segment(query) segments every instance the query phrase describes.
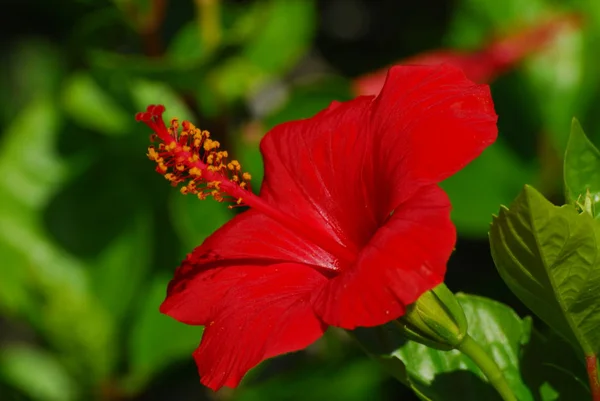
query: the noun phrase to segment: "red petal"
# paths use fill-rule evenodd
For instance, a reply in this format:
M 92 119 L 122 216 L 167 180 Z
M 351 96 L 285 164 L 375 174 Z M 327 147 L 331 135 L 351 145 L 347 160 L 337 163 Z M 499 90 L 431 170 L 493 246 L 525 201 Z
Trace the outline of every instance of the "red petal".
M 384 210 L 391 210 L 420 186 L 439 182 L 460 170 L 477 156 L 488 146 L 495 141 L 497 134 L 496 117 L 488 85 L 476 85 L 469 81 L 460 70 L 449 65 L 434 66 L 398 66 L 390 69 L 387 80 L 373 107 L 371 128 L 376 136 L 374 155 L 380 175 L 378 186 L 378 196 L 384 204 Z
M 488 87 L 473 84 L 455 67 L 444 65 L 435 67 L 413 66 L 399 66 L 391 69 L 382 93 L 374 103 L 371 98 L 363 97 L 350 102 L 338 103 L 312 118 L 280 125 L 267 134 L 260 145 L 265 161 L 265 179 L 260 194 L 270 203 L 332 237 L 357 253 L 371 237 L 393 209 L 421 186 L 437 183 L 465 166 L 496 138 L 496 119 Z
M 261 190 L 261 197 L 285 212 L 296 217 L 315 229 L 320 230 L 357 253 L 362 244 L 366 243 L 378 225 L 375 214 L 374 199 L 371 195 L 374 182 L 370 166 L 371 136 L 367 123 L 372 99 L 365 97 L 342 103 L 335 102 L 326 110 L 309 119 L 289 122 L 276 127 L 266 135 L 261 144 L 265 165 L 265 176 Z
M 311 292 L 323 284 L 326 278 L 315 270 L 306 266 L 291 264 L 276 264 L 262 267 L 250 266 L 229 267 L 225 270 L 237 270 L 239 276 L 244 276 L 244 280 L 231 287 L 215 310 L 211 321 L 207 326 L 200 346 L 194 355 L 203 384 L 215 390 L 225 385 L 231 387 L 236 387 L 246 372 L 263 360 L 280 354 L 303 349 L 321 337 L 327 327 L 315 316 L 309 301 Z
M 404 313 L 406 306 L 416 301 L 421 294 L 442 282 L 447 261 L 455 242 L 455 229 L 449 217 L 450 203 L 445 193 L 436 184 L 422 189 L 396 210 L 385 225 L 379 229 L 370 242 L 362 251 L 355 266 L 329 281 L 313 298 L 313 303 L 318 315 L 328 324 L 348 329 L 352 329 L 358 326 L 376 326 L 397 318 Z
M 306 241 L 298 239 L 294 234 L 269 218 L 253 210 L 249 210 L 237 216 L 206 239 L 204 243 L 193 251 L 176 271 L 175 276 L 169 285 L 167 297 L 161 306 L 161 312 L 187 324 L 205 325 L 212 320 L 214 311 L 218 308 L 228 291 L 239 285 L 244 286 L 249 273 L 245 270 L 235 269 L 231 266 L 251 266 L 258 271 L 265 269 L 274 264 L 290 262 L 305 264 L 309 266 L 317 266 L 325 271 L 338 269 L 337 260 L 317 246 Z

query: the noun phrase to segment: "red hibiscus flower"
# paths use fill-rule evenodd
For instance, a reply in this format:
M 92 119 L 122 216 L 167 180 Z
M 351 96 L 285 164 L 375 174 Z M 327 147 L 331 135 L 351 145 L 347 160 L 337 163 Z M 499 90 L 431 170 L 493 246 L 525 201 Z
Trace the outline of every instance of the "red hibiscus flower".
M 174 184 L 185 182 L 181 192 L 197 194 L 201 199 L 212 196 L 219 201 L 230 200 L 250 207 L 212 234 L 188 256 L 176 272 L 160 310 L 183 323 L 206 326 L 200 346 L 194 353 L 202 383 L 213 389 L 236 386 L 247 371 L 266 358 L 304 348 L 318 339 L 329 325 L 345 328 L 380 325 L 402 316 L 407 305 L 443 281 L 446 263 L 455 243 L 455 229 L 449 218 L 450 202 L 437 183 L 461 169 L 496 139 L 496 119 L 488 86 L 472 84 L 459 69 L 449 66 L 425 67 L 392 67 L 382 92 L 376 97 L 361 97 L 345 103 L 336 102 L 312 118 L 278 125 L 260 143 L 266 172 L 259 196 L 248 190 L 249 175 L 241 172 L 239 163 L 227 160 L 228 154 L 205 132 L 186 122 L 180 125 L 175 119 L 167 129 L 162 119 L 163 106 L 152 106 L 135 117 L 152 128 L 161 145 L 149 148 L 149 157 L 157 162 L 157 170 Z
M 465 51 L 446 49 L 430 51 L 402 60 L 400 64 L 433 65 L 445 63 L 454 65 L 462 69 L 468 78 L 478 83 L 490 82 L 502 74 L 515 67 L 519 62 L 532 53 L 541 50 L 553 40 L 567 27 L 571 28 L 580 25 L 580 16 L 568 14 L 557 17 L 527 28 L 512 34 L 492 41 L 482 48 L 474 51 Z M 357 78 L 353 84 L 353 90 L 356 95 L 376 95 L 381 89 L 385 81 L 387 73 L 387 67 Z

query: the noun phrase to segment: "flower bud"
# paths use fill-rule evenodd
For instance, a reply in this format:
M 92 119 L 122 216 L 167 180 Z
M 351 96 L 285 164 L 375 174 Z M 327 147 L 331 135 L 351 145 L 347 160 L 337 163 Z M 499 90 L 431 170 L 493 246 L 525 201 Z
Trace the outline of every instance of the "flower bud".
M 467 334 L 467 321 L 463 310 L 453 293 L 442 283 L 433 289 L 426 292 L 414 303 L 408 306 L 405 315 L 399 318 L 397 326 L 405 337 L 409 339 L 439 350 L 450 350 L 455 348 L 460 344 Z

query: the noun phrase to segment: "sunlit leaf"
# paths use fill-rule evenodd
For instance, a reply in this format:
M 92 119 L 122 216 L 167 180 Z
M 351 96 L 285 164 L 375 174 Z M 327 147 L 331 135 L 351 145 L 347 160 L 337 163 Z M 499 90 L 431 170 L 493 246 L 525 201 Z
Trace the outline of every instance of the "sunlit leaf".
M 110 94 L 101 87 L 90 75 L 79 73 L 71 76 L 65 84 L 63 88 L 62 101 L 63 106 L 67 114 L 72 118 L 81 126 L 108 135 L 121 135 L 126 134 L 131 126 L 132 119 L 130 115 L 112 98 Z
M 459 401 L 500 400 L 499 396 L 473 361 L 464 354 L 456 350 L 448 351 L 440 351 L 412 341 L 404 340 L 392 323 L 378 328 L 360 329 L 353 332 L 361 344 L 393 377 L 413 390 L 421 400 L 432 401 Z M 523 380 L 521 368 L 521 349 L 529 340 L 531 332 L 531 322 L 529 318 L 522 319 L 510 308 L 500 303 L 487 298 L 459 293 L 456 297 L 464 310 L 469 325 L 468 332 L 496 362 L 519 401 L 534 401 L 532 393 Z
M 65 401 L 76 400 L 78 388 L 72 377 L 70 377 L 64 366 L 60 364 L 57 357 L 40 349 L 22 345 L 8 345 L 0 353 L 0 375 L 1 379 L 36 401 Z
M 135 104 L 140 111 L 144 111 L 149 104 L 163 104 L 166 108 L 165 119 L 169 119 L 173 117 L 177 117 L 181 120 L 187 120 L 194 121 L 192 113 L 185 103 L 169 85 L 160 82 L 137 79 L 131 82 L 131 91 Z
M 459 401 L 478 400 L 499 400 L 497 393 L 489 384 L 477 366 L 468 357 L 456 350 L 446 352 L 432 349 L 411 341 L 409 341 L 392 354 L 404 362 L 412 385 L 432 400 L 455 400 Z M 519 355 L 521 345 L 528 340 L 531 329 L 531 320 L 519 318 L 514 311 L 502 304 L 486 298 L 462 294 L 456 295 L 465 312 L 469 325 L 469 333 L 497 363 L 514 393 L 520 401 L 532 401 L 534 398 L 521 377 Z
M 564 161 L 564 170 L 565 192 L 567 200 L 572 204 L 580 203 L 584 204 L 588 190 L 591 197 L 593 212 L 596 218 L 600 212 L 600 207 L 598 204 L 600 201 L 600 153 L 596 147 L 592 144 L 585 134 L 578 121 L 573 119 L 571 130 Z
M 44 335 L 46 340 L 62 353 L 66 366 L 74 371 L 86 371 L 86 379 L 96 380 L 106 375 L 112 364 L 112 322 L 90 294 L 85 265 L 61 249 L 48 237 L 42 221 L 42 212 L 51 197 L 68 176 L 67 166 L 57 155 L 54 147 L 60 124 L 55 102 L 50 98 L 42 96 L 24 109 L 4 134 L 0 150 L 0 227 L 0 248 L 11 264 L 0 270 L 0 286 L 11 285 L 9 292 L 1 291 L 0 302 L 5 294 L 12 294 L 11 309 L 16 315 L 25 317 Z M 15 293 L 26 302 L 22 305 L 15 304 Z
M 582 106 L 580 101 L 583 97 L 583 91 L 587 89 L 583 80 L 585 51 L 583 35 L 579 28 L 571 27 L 559 30 L 551 45 L 545 49 L 531 56 L 525 64 L 525 71 L 527 75 L 527 83 L 532 87 L 532 93 L 535 97 L 537 107 L 541 113 L 545 131 L 549 133 L 558 149 L 564 149 L 568 138 L 569 126 L 572 117 L 579 114 Z
M 600 266 L 599 251 L 600 225 L 589 213 L 579 213 L 571 204 L 559 207 L 553 205 L 532 187 L 526 186 L 509 208 L 502 207 L 498 216 L 494 218 L 490 233 L 490 240 L 493 257 L 501 276 L 515 294 L 535 313 L 576 347 L 580 346 L 586 355 L 597 354 L 600 349 Z
M 315 6 L 313 0 L 272 0 L 266 17 L 259 33 L 244 47 L 244 55 L 246 59 L 266 73 L 273 74 L 281 73 L 293 65 L 309 46 L 314 32 L 316 15 Z

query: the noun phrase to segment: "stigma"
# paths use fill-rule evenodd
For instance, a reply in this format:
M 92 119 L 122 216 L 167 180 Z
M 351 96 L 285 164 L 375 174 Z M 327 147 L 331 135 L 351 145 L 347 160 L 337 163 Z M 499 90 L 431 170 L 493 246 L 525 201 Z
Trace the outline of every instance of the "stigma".
M 220 143 L 210 138 L 210 132 L 198 128 L 188 121 L 179 122 L 177 118 L 171 118 L 169 128 L 165 124 L 162 116 L 165 110 L 163 105 L 149 105 L 147 111 L 136 114 L 136 120 L 143 122 L 154 131 L 150 138 L 155 144 L 148 147 L 147 157 L 156 163 L 156 171 L 162 175 L 174 186 L 180 186 L 181 194 L 194 194 L 200 199 L 212 197 L 219 202 L 230 201 L 236 206 L 243 206 L 245 197 L 251 193 L 250 184 L 251 176 L 248 172 L 243 172 L 240 163 L 236 160 L 231 160 L 227 151 L 220 149 Z

